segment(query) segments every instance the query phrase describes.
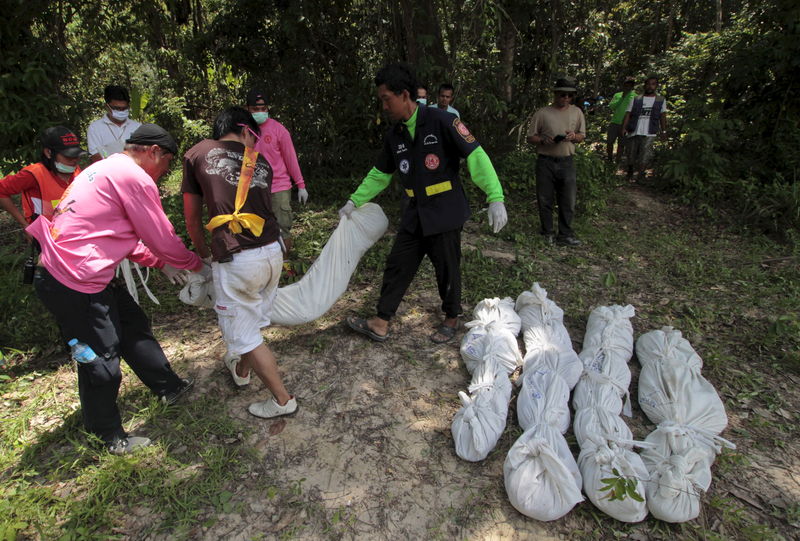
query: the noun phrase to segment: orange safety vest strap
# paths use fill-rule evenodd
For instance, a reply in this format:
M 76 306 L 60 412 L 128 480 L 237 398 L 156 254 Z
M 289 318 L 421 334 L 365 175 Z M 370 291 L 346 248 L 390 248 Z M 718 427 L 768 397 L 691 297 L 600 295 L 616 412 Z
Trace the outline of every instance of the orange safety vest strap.
M 246 200 L 259 153 L 252 148 L 246 147 L 244 151 L 242 165 L 236 193 L 234 210 L 233 214 L 217 215 L 205 226 L 207 230 L 211 231 L 227 223 L 231 233 L 240 234 L 244 228 L 249 230 L 257 237 L 261 236 L 265 220 L 256 214 L 239 212 Z
M 43 163 L 35 163 L 22 169 L 31 173 L 36 180 L 40 194 L 39 198 L 34 197 L 29 193 L 23 192 L 21 200 L 24 214 L 29 221 L 34 214 L 43 215 L 49 218 L 53 216 L 54 210 L 62 198 L 65 189 Z M 73 175 L 73 180 L 80 172 L 80 168 L 77 167 Z

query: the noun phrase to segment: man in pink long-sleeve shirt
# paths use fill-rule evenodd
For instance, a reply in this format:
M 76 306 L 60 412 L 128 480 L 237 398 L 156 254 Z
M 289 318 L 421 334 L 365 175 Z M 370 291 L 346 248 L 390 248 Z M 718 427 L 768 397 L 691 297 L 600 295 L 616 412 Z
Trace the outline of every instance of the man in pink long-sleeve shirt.
M 146 266 L 188 269 L 210 275 L 210 268 L 178 238 L 162 207 L 156 182 L 165 173 L 178 149 L 174 140 L 164 129 L 152 124 L 145 124 L 136 130 L 126 142 L 124 151 L 92 165 L 75 178 L 63 195 L 51 220 L 41 215 L 26 230 L 41 244 L 40 268 L 34 280 L 36 293 L 58 322 L 65 336 L 88 345 L 98 356 L 93 362 L 78 364 L 78 383 L 84 424 L 87 430 L 100 438 L 111 452 L 120 455 L 149 444 L 149 438 L 128 436 L 123 428 L 116 401 L 121 381 L 120 358 L 124 358 L 144 384 L 167 403 L 172 403 L 191 386 L 192 382 L 176 376 L 152 332 L 147 317 L 125 288 L 114 281 L 114 270 L 124 257 Z
M 272 210 L 275 215 L 281 230 L 281 236 L 287 251 L 291 250 L 292 240 L 290 231 L 293 219 L 291 204 L 291 195 L 292 181 L 298 187 L 298 201 L 305 205 L 308 195 L 290 133 L 281 123 L 269 117 L 269 109 L 266 99 L 266 94 L 261 89 L 255 88 L 248 92 L 246 100 L 248 110 L 259 125 L 260 131 L 260 137 L 254 148 L 267 159 L 273 169 L 272 200 Z

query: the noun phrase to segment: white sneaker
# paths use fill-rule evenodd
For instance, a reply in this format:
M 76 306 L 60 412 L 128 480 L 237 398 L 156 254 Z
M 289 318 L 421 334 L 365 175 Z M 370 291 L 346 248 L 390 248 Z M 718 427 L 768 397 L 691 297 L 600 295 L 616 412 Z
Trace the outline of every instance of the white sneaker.
M 226 353 L 223 359 L 224 362 L 228 368 L 233 378 L 234 382 L 237 386 L 241 387 L 245 386 L 249 384 L 251 378 L 250 373 L 245 377 L 241 377 L 237 375 L 236 369 L 240 359 L 240 355 L 231 355 Z
M 292 414 L 296 412 L 298 408 L 295 397 L 291 397 L 283 407 L 277 403 L 274 398 L 266 401 L 253 403 L 249 406 L 248 411 L 255 416 L 263 418 L 273 418 Z

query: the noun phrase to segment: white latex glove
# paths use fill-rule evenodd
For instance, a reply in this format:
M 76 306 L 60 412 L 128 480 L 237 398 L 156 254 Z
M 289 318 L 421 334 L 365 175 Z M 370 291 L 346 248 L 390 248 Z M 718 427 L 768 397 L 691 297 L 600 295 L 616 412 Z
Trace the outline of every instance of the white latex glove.
M 199 270 L 193 272 L 202 276 L 205 281 L 212 279 L 212 269 L 210 264 L 203 259 L 203 267 Z
M 340 220 L 346 216 L 348 219 L 355 208 L 355 205 L 352 200 L 348 200 L 346 204 L 341 208 L 339 209 L 338 213 L 340 217 Z
M 498 233 L 507 223 L 508 219 L 506 209 L 504 203 L 499 201 L 489 203 L 488 214 L 488 223 L 494 233 Z
M 171 283 L 177 285 L 182 286 L 186 284 L 188 279 L 188 271 L 182 269 L 178 269 L 166 263 L 161 270 L 163 273 Z
M 299 188 L 298 191 L 298 202 L 305 205 L 308 199 L 308 193 L 306 189 L 304 188 Z

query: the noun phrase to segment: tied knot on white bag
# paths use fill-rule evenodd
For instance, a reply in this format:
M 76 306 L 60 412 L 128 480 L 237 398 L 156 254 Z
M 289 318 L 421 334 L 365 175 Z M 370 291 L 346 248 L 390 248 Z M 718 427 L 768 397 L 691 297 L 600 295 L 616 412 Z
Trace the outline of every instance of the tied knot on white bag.
M 545 440 L 540 438 L 534 438 L 524 442 L 520 445 L 521 449 L 519 454 L 515 454 L 512 459 L 510 455 L 510 465 L 516 469 L 530 459 L 538 458 L 549 446 Z
M 190 273 L 187 278 L 187 282 L 179 294 L 180 300 L 186 304 L 202 308 L 213 308 L 215 301 L 213 278 L 206 278 L 202 275 L 198 273 Z

